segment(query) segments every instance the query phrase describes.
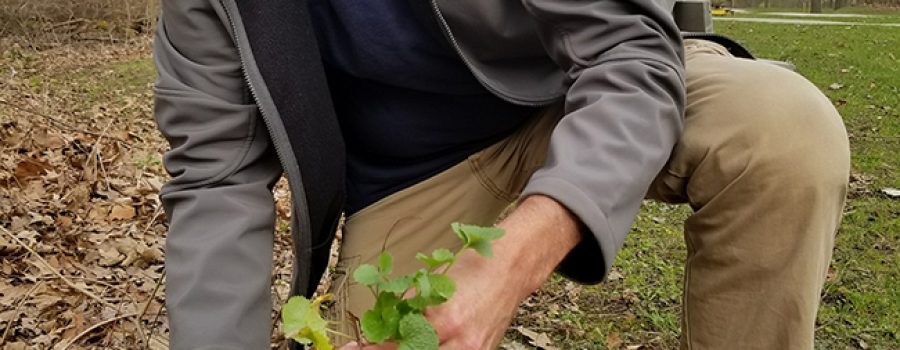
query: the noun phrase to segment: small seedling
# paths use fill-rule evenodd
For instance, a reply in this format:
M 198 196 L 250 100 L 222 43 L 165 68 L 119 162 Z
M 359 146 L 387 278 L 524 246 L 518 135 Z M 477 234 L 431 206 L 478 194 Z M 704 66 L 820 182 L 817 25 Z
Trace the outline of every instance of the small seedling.
M 436 331 L 423 315 L 425 309 L 445 303 L 457 289 L 455 283 L 447 274 L 463 250 L 470 249 L 485 257 L 492 257 L 492 241 L 502 237 L 504 230 L 494 227 L 483 227 L 454 223 L 450 226 L 463 243 L 455 253 L 443 248 L 434 251 L 429 255 L 418 253 L 416 258 L 427 266 L 407 275 L 391 278 L 393 270 L 393 256 L 385 251 L 379 256 L 377 265 L 364 264 L 358 267 L 352 275 L 355 282 L 367 287 L 376 298 L 375 304 L 360 318 L 360 328 L 368 344 L 396 343 L 399 350 L 438 350 L 438 340 Z M 283 331 L 286 337 L 319 350 L 330 350 L 334 348 L 326 334 L 336 332 L 328 328 L 329 322 L 321 317 L 321 303 L 330 299 L 331 295 L 325 295 L 311 301 L 301 296 L 291 297 L 282 309 Z

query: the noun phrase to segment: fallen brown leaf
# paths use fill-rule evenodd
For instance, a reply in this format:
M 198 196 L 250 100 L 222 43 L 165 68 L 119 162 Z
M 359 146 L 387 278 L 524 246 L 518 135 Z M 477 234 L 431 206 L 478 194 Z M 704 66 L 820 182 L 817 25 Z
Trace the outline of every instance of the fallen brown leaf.
M 129 220 L 134 218 L 136 214 L 134 207 L 127 205 L 116 205 L 112 207 L 107 219 L 111 221 L 120 220 Z
M 607 348 L 612 349 L 620 347 L 624 342 L 623 341 L 620 336 L 618 332 L 613 331 L 606 335 L 606 342 Z
M 560 349 L 552 345 L 552 342 L 547 334 L 542 332 L 537 332 L 521 326 L 515 328 L 518 332 L 527 338 L 530 344 L 541 349 L 550 350 L 558 350 Z
M 40 176 L 53 168 L 48 162 L 39 159 L 31 158 L 26 158 L 17 163 L 14 173 L 16 178 L 21 181 Z

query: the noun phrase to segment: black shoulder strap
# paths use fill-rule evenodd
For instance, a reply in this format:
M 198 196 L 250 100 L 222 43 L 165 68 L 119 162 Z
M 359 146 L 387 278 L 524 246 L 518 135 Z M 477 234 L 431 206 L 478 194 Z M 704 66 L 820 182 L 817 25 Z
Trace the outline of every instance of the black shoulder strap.
M 310 232 L 294 233 L 295 262 L 293 293 L 312 295 L 327 264 L 331 239 L 343 209 L 345 197 L 345 150 L 341 132 L 333 106 L 306 0 L 237 0 L 237 4 L 256 64 L 286 130 L 294 156 L 298 159 L 306 203 L 294 202 L 306 207 L 294 208 L 308 211 Z
M 750 51 L 737 42 L 725 36 L 712 33 L 705 33 L 683 32 L 681 36 L 685 39 L 697 39 L 711 41 L 719 44 L 726 48 L 730 53 L 736 57 L 750 59 L 756 59 L 750 52 Z

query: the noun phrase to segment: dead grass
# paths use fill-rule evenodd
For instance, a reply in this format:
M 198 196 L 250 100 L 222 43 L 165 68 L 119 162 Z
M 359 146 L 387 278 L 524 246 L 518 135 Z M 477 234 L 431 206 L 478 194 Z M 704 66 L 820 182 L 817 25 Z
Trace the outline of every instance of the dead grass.
M 0 0 L 0 39 L 0 49 L 14 42 L 22 46 L 41 48 L 57 45 L 64 45 L 76 41 L 121 42 L 149 32 L 157 17 L 158 9 L 158 0 L 81 0 L 75 1 L 53 0 Z

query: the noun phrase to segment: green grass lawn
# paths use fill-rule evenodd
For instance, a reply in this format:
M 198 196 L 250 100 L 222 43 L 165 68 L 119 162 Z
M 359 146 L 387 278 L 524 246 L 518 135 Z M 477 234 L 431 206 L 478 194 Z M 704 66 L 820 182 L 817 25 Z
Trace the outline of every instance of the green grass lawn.
M 831 271 L 823 295 L 816 335 L 818 349 L 899 349 L 900 338 L 900 200 L 888 198 L 878 192 L 884 187 L 900 187 L 900 32 L 900 28 L 865 26 L 819 26 L 715 21 L 715 31 L 741 41 L 758 57 L 788 61 L 827 94 L 843 116 L 851 138 L 854 171 L 861 180 L 855 183 L 837 239 Z M 690 209 L 648 202 L 642 210 L 617 260 L 613 280 L 598 286 L 587 287 L 579 291 L 576 302 L 560 302 L 574 286 L 560 278 L 551 281 L 531 308 L 527 307 L 518 321 L 521 325 L 552 334 L 560 347 L 566 349 L 600 349 L 642 344 L 649 348 L 677 348 L 683 263 L 686 252 L 683 242 L 681 225 Z M 900 23 L 900 12 L 863 12 L 887 17 L 848 19 L 873 23 Z M 763 17 L 762 12 L 739 16 Z M 862 12 L 854 9 L 844 9 L 848 13 Z

